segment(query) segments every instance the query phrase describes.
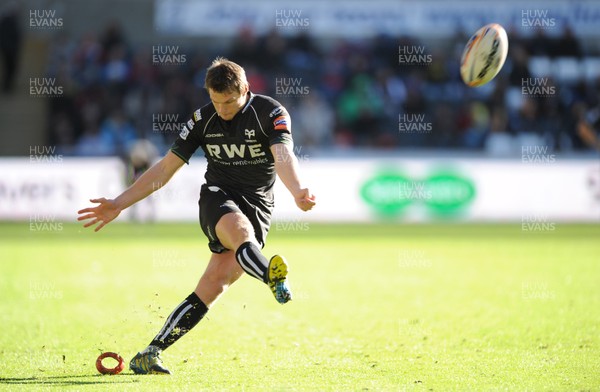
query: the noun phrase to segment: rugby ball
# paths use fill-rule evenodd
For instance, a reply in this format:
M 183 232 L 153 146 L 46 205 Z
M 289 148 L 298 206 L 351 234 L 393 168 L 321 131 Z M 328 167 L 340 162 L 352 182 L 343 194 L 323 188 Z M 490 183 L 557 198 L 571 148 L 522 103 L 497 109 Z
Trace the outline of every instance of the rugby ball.
M 508 51 L 508 38 L 505 29 L 499 24 L 493 23 L 484 26 L 477 31 L 468 41 L 463 51 L 461 60 L 460 69 L 461 77 L 465 84 L 471 87 L 481 86 L 489 82 L 498 74 L 505 62 Z

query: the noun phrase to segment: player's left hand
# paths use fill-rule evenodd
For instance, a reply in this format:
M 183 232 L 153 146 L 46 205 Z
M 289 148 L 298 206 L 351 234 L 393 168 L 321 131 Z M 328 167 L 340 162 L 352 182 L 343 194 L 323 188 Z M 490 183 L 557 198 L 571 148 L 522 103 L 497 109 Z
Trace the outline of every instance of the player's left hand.
M 117 205 L 114 200 L 111 200 L 104 198 L 103 198 L 89 200 L 93 203 L 100 203 L 95 207 L 87 208 L 77 211 L 80 216 L 76 219 L 79 221 L 88 220 L 88 222 L 84 224 L 84 227 L 88 227 L 99 223 L 94 230 L 96 232 L 113 220 L 120 214 L 121 210 Z
M 314 207 L 316 203 L 316 199 L 314 195 L 310 192 L 308 188 L 303 188 L 295 197 L 295 203 L 301 210 L 305 211 L 309 211 Z

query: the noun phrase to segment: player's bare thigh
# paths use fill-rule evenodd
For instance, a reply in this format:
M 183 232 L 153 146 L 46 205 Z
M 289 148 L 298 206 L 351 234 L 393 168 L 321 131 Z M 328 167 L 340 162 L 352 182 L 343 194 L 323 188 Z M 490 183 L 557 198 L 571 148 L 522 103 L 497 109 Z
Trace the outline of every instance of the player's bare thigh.
M 250 221 L 246 216 L 239 212 L 232 212 L 224 215 L 220 218 L 215 228 L 216 234 L 219 240 L 224 247 L 233 251 L 237 250 L 238 247 L 245 242 L 250 241 L 256 242 L 253 226 Z
M 198 296 L 208 307 L 217 300 L 220 295 L 243 274 L 243 270 L 239 265 L 235 257 L 235 252 L 230 250 L 219 254 L 213 252 L 206 269 L 199 281 L 195 291 Z

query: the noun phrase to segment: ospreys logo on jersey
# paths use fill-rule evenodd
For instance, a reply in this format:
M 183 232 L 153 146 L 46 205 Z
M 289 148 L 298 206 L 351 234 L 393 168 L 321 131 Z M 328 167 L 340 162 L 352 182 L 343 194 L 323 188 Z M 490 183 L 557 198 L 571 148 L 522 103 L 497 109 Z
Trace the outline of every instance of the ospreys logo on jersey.
M 247 139 L 250 139 L 255 138 L 256 134 L 255 130 L 254 129 L 250 130 L 246 129 L 245 128 L 244 133 Z

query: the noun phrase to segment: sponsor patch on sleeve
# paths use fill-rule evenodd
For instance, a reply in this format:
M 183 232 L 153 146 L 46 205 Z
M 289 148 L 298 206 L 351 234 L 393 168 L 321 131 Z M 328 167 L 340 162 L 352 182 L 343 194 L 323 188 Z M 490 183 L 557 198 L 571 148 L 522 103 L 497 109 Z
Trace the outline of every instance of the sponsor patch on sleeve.
M 278 115 L 283 112 L 284 108 L 281 106 L 274 108 L 269 115 L 271 118 Z
M 280 116 L 276 118 L 275 119 L 273 123 L 275 131 L 276 130 L 288 130 L 290 129 L 291 121 L 289 117 L 290 116 Z
M 188 119 L 187 126 L 190 128 L 188 129 L 193 129 L 194 125 L 194 122 L 191 118 L 189 121 Z
M 188 128 L 184 123 L 182 126 L 182 127 L 181 131 L 179 135 L 183 140 L 186 140 L 189 133 L 190 132 Z
M 194 112 L 193 118 L 194 116 L 194 121 L 196 122 L 200 121 L 202 117 L 201 115 L 201 111 L 202 110 L 198 109 Z

